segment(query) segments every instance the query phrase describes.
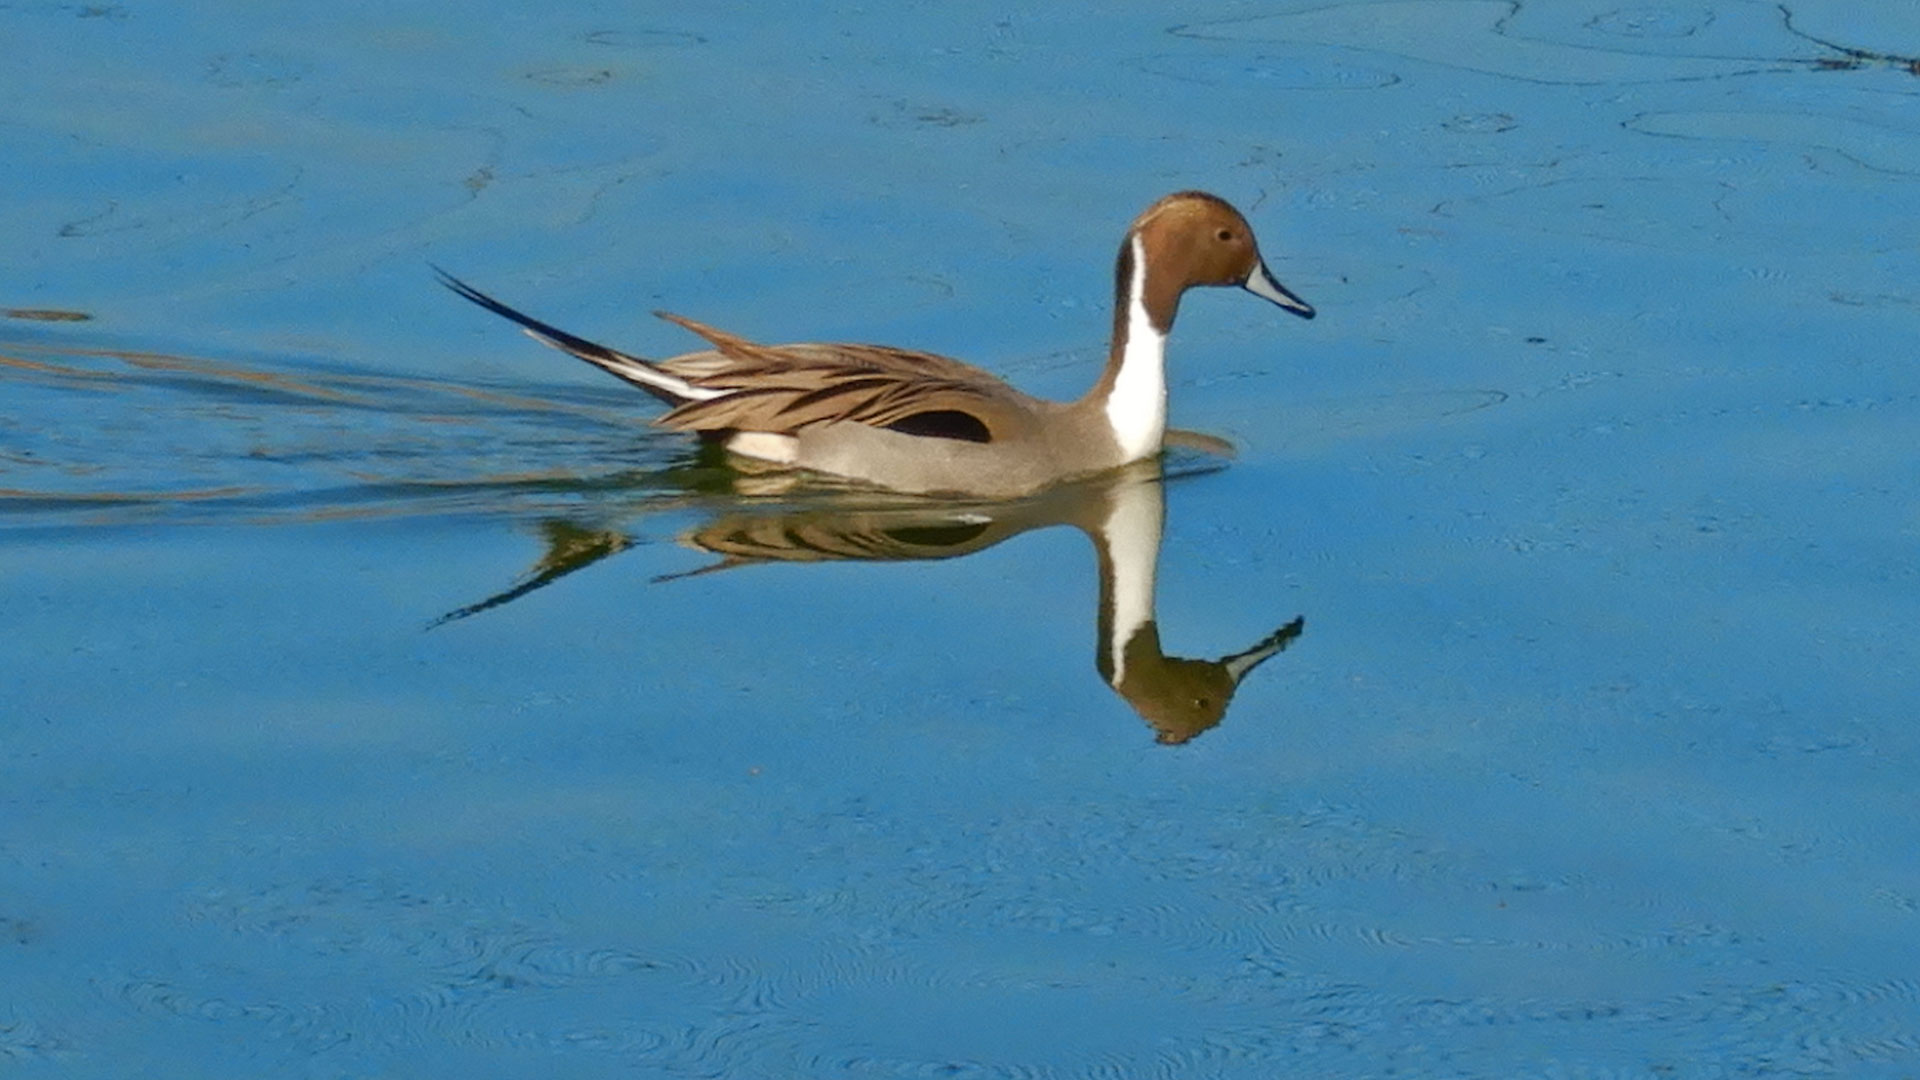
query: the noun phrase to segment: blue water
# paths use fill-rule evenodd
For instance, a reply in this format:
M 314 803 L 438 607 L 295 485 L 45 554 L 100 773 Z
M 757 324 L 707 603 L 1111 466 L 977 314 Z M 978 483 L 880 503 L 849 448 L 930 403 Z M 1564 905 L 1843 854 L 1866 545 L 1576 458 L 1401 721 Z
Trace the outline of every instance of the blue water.
M 0 767 L 0 1072 L 8 1076 L 1655 1077 L 1920 1076 L 1920 636 L 1919 299 L 1920 15 L 1897 4 L 1406 0 L 1019 12 L 973 4 L 821 11 L 773 4 L 640 12 L 617 4 L 248 5 L 193 3 L 0 6 L 0 191 Z M 1115 243 L 1147 201 L 1184 186 L 1214 190 L 1246 209 L 1276 275 L 1322 311 L 1305 324 L 1237 294 L 1192 296 L 1171 344 L 1173 422 L 1235 442 L 1233 461 L 1183 450 L 1166 478 L 1155 614 L 1163 653 L 1202 662 L 1238 653 L 1301 616 L 1304 628 L 1240 683 L 1220 721 L 1171 741 L 1103 677 L 1098 539 L 1053 501 L 894 531 L 955 557 L 732 565 L 698 541 L 739 518 L 836 542 L 907 508 L 746 477 L 643 425 L 647 402 L 438 289 L 429 261 L 569 329 L 653 355 L 690 345 L 645 312 L 664 307 L 763 339 L 878 340 L 957 354 L 1053 397 L 1080 393 L 1102 360 Z

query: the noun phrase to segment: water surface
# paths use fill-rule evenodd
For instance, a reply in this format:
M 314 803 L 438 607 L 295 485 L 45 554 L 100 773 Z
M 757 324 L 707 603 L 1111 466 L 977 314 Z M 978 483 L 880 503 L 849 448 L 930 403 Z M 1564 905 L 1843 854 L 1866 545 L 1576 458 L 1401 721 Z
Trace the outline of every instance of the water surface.
M 11 1076 L 945 1076 L 1910 1076 L 1920 1071 L 1920 737 L 1916 328 L 1920 154 L 1913 16 L 1888 4 L 1279 1 L 1104 13 L 925 10 L 338 5 L 307 15 L 234 4 L 7 5 L 0 295 L 0 997 L 0 1059 Z M 686 346 L 658 306 L 767 339 L 879 340 L 963 355 L 1054 397 L 1079 393 L 1101 362 L 1114 244 L 1141 205 L 1183 186 L 1218 191 L 1247 210 L 1275 272 L 1323 313 L 1306 325 L 1235 294 L 1190 297 L 1172 343 L 1173 422 L 1234 441 L 1232 462 L 1182 450 L 1151 493 L 904 521 L 902 507 L 745 476 L 639 424 L 645 402 L 434 287 L 429 260 L 567 328 L 649 354 Z M 1172 740 L 1113 679 L 1097 514 L 1162 503 L 1152 641 L 1117 666 L 1232 657 L 1303 619 L 1209 725 Z M 855 546 L 885 559 L 769 557 L 767 536 L 801 553 Z

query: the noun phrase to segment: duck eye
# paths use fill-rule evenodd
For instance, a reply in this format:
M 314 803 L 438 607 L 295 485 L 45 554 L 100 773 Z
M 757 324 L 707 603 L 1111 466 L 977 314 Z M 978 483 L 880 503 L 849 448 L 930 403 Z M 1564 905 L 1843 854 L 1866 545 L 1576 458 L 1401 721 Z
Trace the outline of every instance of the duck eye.
M 1234 234 L 1230 229 L 1222 228 L 1217 233 L 1217 239 L 1223 242 L 1232 241 Z

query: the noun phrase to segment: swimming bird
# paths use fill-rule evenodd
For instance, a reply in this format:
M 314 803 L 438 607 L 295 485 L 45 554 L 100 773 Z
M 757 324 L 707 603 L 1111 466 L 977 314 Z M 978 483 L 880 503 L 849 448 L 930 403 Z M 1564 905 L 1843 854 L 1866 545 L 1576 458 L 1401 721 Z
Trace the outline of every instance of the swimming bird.
M 1315 309 L 1276 281 L 1262 260 L 1250 225 L 1227 201 L 1205 192 L 1183 191 L 1159 199 L 1132 222 L 1121 245 L 1115 268 L 1115 305 L 1107 364 L 1097 383 L 1078 401 L 1058 402 L 1031 397 L 981 369 L 944 356 L 884 346 L 837 343 L 764 345 L 666 311 L 655 314 L 704 338 L 710 348 L 661 360 L 646 359 L 591 342 L 513 309 L 441 270 L 441 281 L 460 296 L 518 324 L 537 340 L 584 360 L 642 389 L 670 407 L 654 423 L 720 442 L 734 454 L 914 493 L 1008 497 L 1029 493 L 1064 479 L 1108 470 L 1160 454 L 1166 433 L 1165 347 L 1184 291 L 1195 286 L 1238 286 L 1308 320 Z

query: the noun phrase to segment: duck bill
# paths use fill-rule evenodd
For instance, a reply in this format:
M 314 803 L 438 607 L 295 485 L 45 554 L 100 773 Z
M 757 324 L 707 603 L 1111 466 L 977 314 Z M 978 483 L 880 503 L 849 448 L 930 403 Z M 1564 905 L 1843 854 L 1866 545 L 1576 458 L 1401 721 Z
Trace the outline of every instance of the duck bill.
M 1257 261 L 1242 286 L 1248 291 L 1271 302 L 1305 319 L 1313 319 L 1316 313 L 1314 308 L 1276 281 L 1263 263 Z

